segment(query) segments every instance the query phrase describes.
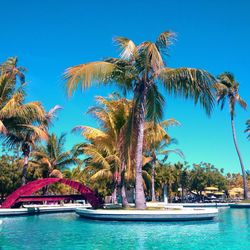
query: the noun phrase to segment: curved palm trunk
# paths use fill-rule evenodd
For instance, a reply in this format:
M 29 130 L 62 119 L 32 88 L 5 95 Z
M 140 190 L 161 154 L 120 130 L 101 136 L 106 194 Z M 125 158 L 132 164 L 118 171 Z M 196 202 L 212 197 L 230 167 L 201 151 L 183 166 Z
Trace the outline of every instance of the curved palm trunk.
M 145 109 L 146 93 L 145 89 L 141 91 L 143 92 L 141 95 L 139 106 L 136 113 L 137 133 L 137 143 L 135 155 L 136 178 L 135 182 L 135 207 L 138 209 L 144 209 L 146 208 L 146 204 L 144 190 L 143 186 L 142 167 L 142 163 L 143 143 L 144 133 L 145 113 Z
M 244 197 L 244 199 L 248 199 L 248 192 L 247 179 L 245 170 L 244 166 L 240 152 L 237 142 L 235 129 L 234 122 L 234 118 L 232 114 L 231 116 L 231 123 L 233 138 L 234 144 L 237 152 L 241 167 L 243 178 Z

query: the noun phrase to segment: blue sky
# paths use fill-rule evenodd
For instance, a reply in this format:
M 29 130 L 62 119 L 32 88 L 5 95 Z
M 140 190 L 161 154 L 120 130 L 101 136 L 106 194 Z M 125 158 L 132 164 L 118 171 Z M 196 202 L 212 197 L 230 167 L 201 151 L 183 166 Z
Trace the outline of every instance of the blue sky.
M 158 34 L 168 29 L 177 33 L 177 40 L 170 50 L 170 56 L 166 64 L 170 67 L 176 67 L 185 66 L 205 69 L 215 75 L 225 71 L 232 71 L 240 84 L 240 91 L 243 98 L 250 104 L 249 76 L 250 62 L 250 49 L 249 45 L 250 33 L 250 1 L 244 0 L 199 0 L 180 0 L 176 1 L 160 0 L 115 1 L 107 0 L 103 1 L 99 0 L 86 1 L 76 0 L 0 0 L 0 62 L 4 61 L 8 56 L 18 56 L 20 65 L 24 66 L 28 69 L 27 78 L 28 100 L 40 100 L 48 110 L 56 104 L 62 105 L 64 109 L 60 112 L 52 130 L 58 133 L 68 132 L 68 138 L 67 147 L 70 148 L 73 144 L 82 140 L 80 136 L 72 135 L 69 131 L 78 124 L 96 126 L 95 121 L 85 114 L 89 106 L 94 105 L 94 97 L 98 95 L 106 96 L 115 89 L 104 87 L 95 87 L 83 93 L 77 92 L 71 100 L 66 97 L 62 75 L 67 67 L 82 63 L 99 60 L 109 56 L 118 56 L 118 52 L 112 41 L 113 36 L 123 36 L 128 37 L 138 43 L 145 40 L 150 40 L 154 41 Z M 227 171 L 238 172 L 240 168 L 231 135 L 230 120 L 227 107 L 222 113 L 217 107 L 213 112 L 212 117 L 208 118 L 199 106 L 195 107 L 192 102 L 166 96 L 165 118 L 173 117 L 181 122 L 183 126 L 169 129 L 169 133 L 179 141 L 178 147 L 184 152 L 187 161 L 191 163 L 197 163 L 201 161 L 210 162 L 219 168 L 223 168 Z M 250 143 L 243 132 L 246 120 L 250 118 L 250 113 L 237 108 L 236 125 L 238 139 L 244 161 L 247 169 L 250 169 Z M 178 159 L 171 157 L 172 162 Z

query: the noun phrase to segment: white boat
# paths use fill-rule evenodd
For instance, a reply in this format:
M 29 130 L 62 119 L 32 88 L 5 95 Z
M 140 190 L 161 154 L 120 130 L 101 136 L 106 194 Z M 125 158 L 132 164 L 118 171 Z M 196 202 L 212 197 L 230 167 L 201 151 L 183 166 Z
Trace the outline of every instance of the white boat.
M 98 209 L 96 210 L 92 209 L 80 208 L 76 208 L 76 213 L 81 217 L 97 220 L 104 220 L 127 221 L 180 221 L 203 220 L 211 220 L 215 218 L 218 214 L 218 209 L 213 208 L 191 209 L 187 208 L 179 209 L 175 209 L 143 210 L 139 210 L 133 209 L 129 210 L 117 209 Z

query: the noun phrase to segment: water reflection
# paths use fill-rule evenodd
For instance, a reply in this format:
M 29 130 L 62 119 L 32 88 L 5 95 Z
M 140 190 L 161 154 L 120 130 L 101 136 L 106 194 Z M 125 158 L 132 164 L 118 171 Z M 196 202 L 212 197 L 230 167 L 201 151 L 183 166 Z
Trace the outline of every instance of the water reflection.
M 93 221 L 80 218 L 74 214 L 54 214 L 25 217 L 4 218 L 4 226 L 0 234 L 0 245 L 5 249 L 17 249 L 21 245 L 26 249 L 72 249 L 76 250 L 85 249 L 134 249 L 138 250 L 145 249 L 204 249 L 208 250 L 217 249 L 248 249 L 244 247 L 248 244 L 250 233 L 250 210 L 244 209 L 221 209 L 218 219 L 211 221 L 185 222 L 117 222 Z

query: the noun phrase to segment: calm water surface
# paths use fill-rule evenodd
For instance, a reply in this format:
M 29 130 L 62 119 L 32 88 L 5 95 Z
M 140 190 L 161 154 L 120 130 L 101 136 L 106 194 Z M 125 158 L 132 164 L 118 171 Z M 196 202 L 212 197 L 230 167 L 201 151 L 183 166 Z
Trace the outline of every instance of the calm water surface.
M 208 250 L 213 249 L 218 249 L 222 250 L 227 249 L 250 249 L 250 209 L 220 209 L 219 218 L 214 221 L 192 222 L 181 222 L 177 223 L 169 222 L 153 223 L 111 222 L 103 222 L 86 220 L 80 218 L 73 213 L 63 214 L 51 214 L 45 215 L 2 218 L 3 223 L 0 227 L 0 250 L 25 249 L 35 250 L 44 249 L 48 250 L 53 249 L 132 249 L 178 249 L 182 250 L 189 249 L 204 249 Z

